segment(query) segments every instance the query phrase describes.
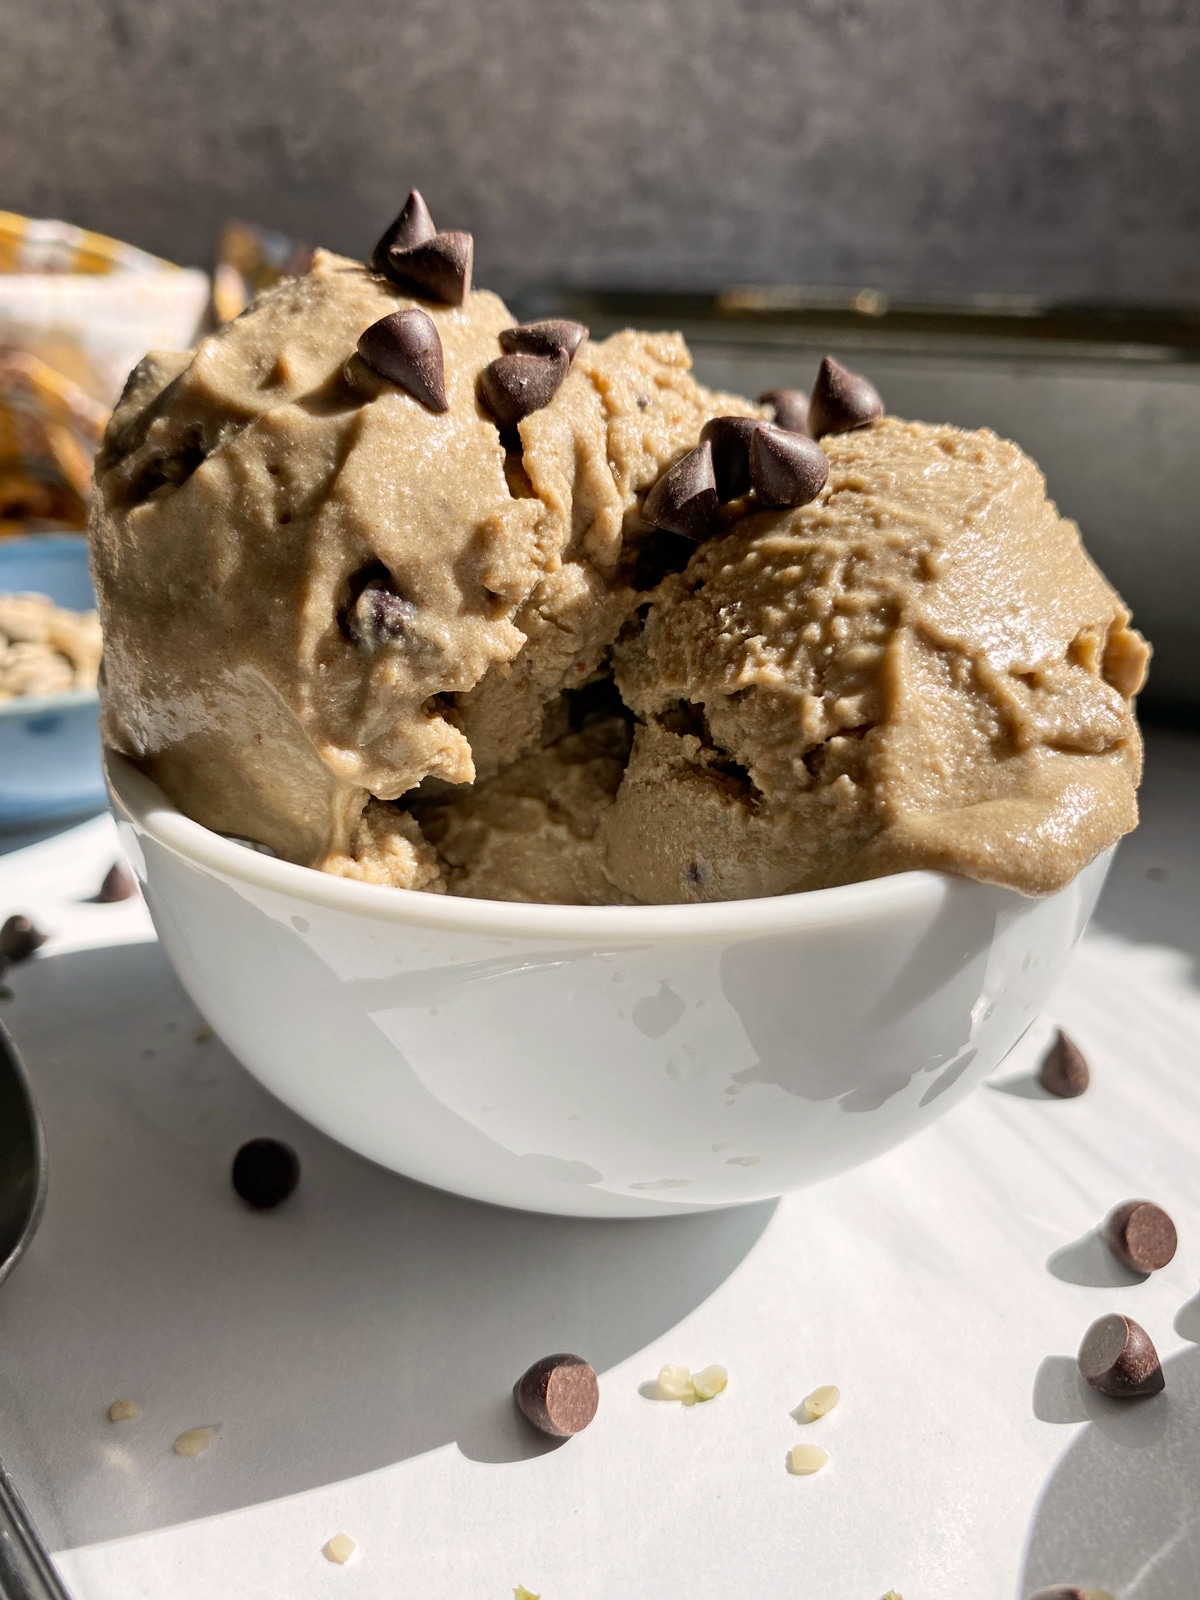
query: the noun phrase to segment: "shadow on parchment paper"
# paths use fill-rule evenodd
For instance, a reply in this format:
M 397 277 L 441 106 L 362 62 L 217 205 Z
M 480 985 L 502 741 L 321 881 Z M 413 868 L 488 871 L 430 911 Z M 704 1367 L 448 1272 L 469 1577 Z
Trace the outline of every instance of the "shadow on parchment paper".
M 1042 1364 L 1035 1383 L 1034 1410 L 1042 1421 L 1069 1423 L 1089 1419 L 1054 1469 L 1042 1493 L 1031 1524 L 1019 1593 L 1023 1596 L 1046 1584 L 1067 1582 L 1141 1600 L 1194 1600 L 1200 1590 L 1200 1517 L 1197 1513 L 1197 1485 L 1200 1481 L 1200 1350 L 1188 1349 L 1165 1362 L 1166 1391 L 1146 1401 L 1114 1401 L 1094 1393 L 1082 1382 L 1072 1358 L 1052 1357 Z
M 363 1473 L 451 1442 L 476 1461 L 515 1462 L 554 1447 L 515 1413 L 510 1387 L 529 1363 L 552 1350 L 578 1351 L 603 1372 L 672 1327 L 715 1291 L 750 1251 L 774 1213 L 774 1203 L 661 1219 L 589 1222 L 491 1208 L 407 1181 L 334 1144 L 265 1094 L 214 1038 L 196 1040 L 202 1023 L 155 943 L 40 958 L 20 970 L 4 1015 L 27 1061 L 46 1125 L 51 1171 L 47 1216 L 27 1258 L 0 1295 L 0 1447 L 55 1549 L 105 1540 L 256 1503 Z M 254 1135 L 283 1136 L 300 1151 L 304 1175 L 295 1196 L 276 1212 L 250 1213 L 229 1188 L 229 1162 L 239 1143 Z M 171 1442 L 185 1428 L 216 1424 L 218 1439 L 199 1461 L 174 1457 Z M 104 1415 L 111 1400 L 137 1399 L 141 1418 L 114 1426 Z

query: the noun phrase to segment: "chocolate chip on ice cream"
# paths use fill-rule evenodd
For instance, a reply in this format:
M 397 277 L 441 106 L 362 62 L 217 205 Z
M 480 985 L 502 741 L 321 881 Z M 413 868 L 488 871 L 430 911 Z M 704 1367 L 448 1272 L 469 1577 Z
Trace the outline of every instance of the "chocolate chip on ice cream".
M 714 470 L 714 454 L 710 440 L 704 439 L 697 447 L 686 454 L 658 480 L 645 499 L 642 512 L 646 520 L 658 528 L 696 540 L 702 539 L 711 531 L 719 500 Z
M 1039 1082 L 1049 1093 L 1059 1098 L 1074 1098 L 1084 1093 L 1090 1085 L 1090 1072 L 1087 1061 L 1080 1049 L 1062 1030 L 1058 1030 L 1055 1039 L 1043 1059 L 1038 1074 Z
M 549 319 L 514 326 L 504 330 L 498 336 L 502 350 L 510 354 L 547 355 L 554 356 L 565 352 L 569 361 L 573 360 L 578 348 L 588 336 L 589 329 L 582 323 L 569 319 Z
M 1078 1364 L 1081 1374 L 1089 1385 L 1113 1398 L 1138 1398 L 1153 1395 L 1163 1390 L 1165 1383 L 1158 1355 L 1151 1338 L 1141 1326 L 1129 1317 L 1113 1313 L 1100 1318 L 1087 1331 L 1078 1351 Z
M 435 324 L 426 312 L 417 307 L 388 314 L 368 327 L 357 342 L 358 353 L 366 364 L 385 378 L 401 387 L 432 411 L 442 413 L 448 409 L 444 377 L 443 350 Z
M 776 388 L 765 391 L 758 396 L 758 404 L 772 407 L 774 425 L 789 432 L 810 436 L 808 417 L 809 409 L 809 398 L 798 390 L 787 388 Z
M 728 503 L 748 493 L 751 487 L 750 453 L 752 436 L 760 425 L 756 418 L 743 416 L 728 416 L 711 419 L 701 431 L 701 442 L 706 442 L 711 446 L 713 472 L 718 500 L 722 503 Z
M 1135 1272 L 1152 1273 L 1168 1265 L 1175 1255 L 1178 1242 L 1176 1228 L 1171 1218 L 1162 1208 L 1147 1200 L 1130 1200 L 1117 1207 L 1107 1219 L 1103 1229 L 1103 1238 L 1109 1249 L 1125 1265 Z
M 438 232 L 421 193 L 415 190 L 410 193 L 402 210 L 381 236 L 371 255 L 370 266 L 374 273 L 387 274 L 389 255 L 392 249 L 404 251 L 432 239 Z
M 590 1424 L 596 1414 L 599 1398 L 598 1382 L 594 1369 L 580 1357 L 569 1354 L 557 1354 L 542 1358 L 531 1366 L 514 1386 L 514 1397 L 519 1408 L 529 1421 L 542 1432 L 555 1437 L 567 1437 L 580 1432 Z
M 480 388 L 483 401 L 502 430 L 513 430 L 524 418 L 548 405 L 560 388 L 570 366 L 570 357 L 564 348 L 545 354 L 506 354 L 490 362 L 481 375 Z
M 291 1147 L 281 1141 L 270 1138 L 256 1138 L 242 1145 L 236 1153 L 231 1170 L 233 1189 L 245 1203 L 257 1210 L 274 1209 L 294 1192 L 299 1181 L 300 1171 L 299 1158 Z
M 851 371 L 828 355 L 822 360 L 809 403 L 807 417 L 809 429 L 813 437 L 818 439 L 828 434 L 842 433 L 859 428 L 883 415 L 884 409 L 879 393 L 866 378 Z
M 6 919 L 0 929 L 0 959 L 16 964 L 28 959 L 45 943 L 46 937 L 26 915 L 14 914 Z
M 822 449 L 812 440 L 770 424 L 760 424 L 754 429 L 750 442 L 750 477 L 760 504 L 766 507 L 791 508 L 804 506 L 816 499 L 828 480 L 829 461 Z
M 398 287 L 421 298 L 452 306 L 463 305 L 470 294 L 473 256 L 473 236 L 466 231 L 437 232 L 433 237 L 406 247 L 393 246 L 387 252 L 383 271 L 387 279 Z

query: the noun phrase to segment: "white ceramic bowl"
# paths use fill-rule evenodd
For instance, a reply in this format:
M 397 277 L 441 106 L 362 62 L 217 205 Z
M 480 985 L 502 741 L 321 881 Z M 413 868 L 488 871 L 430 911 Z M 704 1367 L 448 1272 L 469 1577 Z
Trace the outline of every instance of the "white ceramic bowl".
M 1067 889 L 1045 900 L 934 873 L 912 873 L 815 893 L 706 905 L 594 908 L 522 905 L 428 895 L 342 880 L 258 854 L 186 819 L 136 768 L 110 755 L 109 784 L 123 839 L 162 940 L 186 989 L 230 1050 L 281 1100 L 339 1141 L 415 1179 L 488 1202 L 569 1215 L 640 1216 L 722 1206 L 775 1196 L 862 1162 L 924 1128 L 991 1072 L 1024 1033 L 1053 989 L 1094 905 L 1109 862 L 1099 857 Z

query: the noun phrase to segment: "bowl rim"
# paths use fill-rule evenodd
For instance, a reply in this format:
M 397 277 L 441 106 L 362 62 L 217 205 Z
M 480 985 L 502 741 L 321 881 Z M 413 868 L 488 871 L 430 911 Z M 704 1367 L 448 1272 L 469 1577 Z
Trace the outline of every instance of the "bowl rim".
M 62 712 L 82 706 L 99 707 L 98 689 L 85 687 L 61 691 L 53 695 L 33 696 L 16 696 L 10 700 L 0 702 L 0 720 L 33 717 Z
M 435 894 L 342 878 L 249 849 L 186 817 L 156 784 L 123 755 L 106 748 L 103 765 L 114 815 L 193 865 L 251 890 L 266 891 L 321 908 L 394 924 L 503 937 L 547 937 L 594 943 L 598 938 L 641 943 L 664 939 L 708 939 L 839 926 L 887 916 L 934 913 L 952 892 L 1025 899 L 1016 890 L 929 870 L 916 870 L 830 888 L 767 897 L 684 905 L 586 906 L 531 904 Z

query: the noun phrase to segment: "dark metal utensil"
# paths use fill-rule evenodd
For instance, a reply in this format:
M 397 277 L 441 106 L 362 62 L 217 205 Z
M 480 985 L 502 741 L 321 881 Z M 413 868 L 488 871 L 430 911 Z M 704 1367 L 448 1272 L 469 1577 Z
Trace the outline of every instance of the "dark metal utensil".
M 47 1188 L 47 1161 L 42 1132 L 24 1068 L 6 1029 L 0 1024 L 0 1284 L 14 1268 L 31 1240 L 41 1218 Z M 5 1600 L 71 1600 L 4 1464 L 0 1461 L 0 1596 Z

